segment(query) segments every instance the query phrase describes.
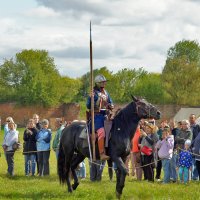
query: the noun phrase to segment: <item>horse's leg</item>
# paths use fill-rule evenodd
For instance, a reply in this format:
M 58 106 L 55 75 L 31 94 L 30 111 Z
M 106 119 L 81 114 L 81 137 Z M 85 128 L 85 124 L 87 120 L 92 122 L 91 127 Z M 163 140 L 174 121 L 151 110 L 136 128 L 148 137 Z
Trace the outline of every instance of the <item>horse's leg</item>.
M 110 181 L 112 181 L 113 177 L 113 170 L 112 166 L 113 168 L 112 164 L 112 160 L 110 158 L 108 161 L 107 159 L 108 169 L 108 170 Z
M 121 194 L 118 192 L 117 193 L 119 186 L 120 188 L 120 175 L 121 173 L 119 169 L 118 168 L 115 170 L 116 174 L 116 195 L 117 199 L 120 199 Z
M 72 184 L 72 185 L 73 190 L 76 190 L 77 186 L 78 188 L 79 182 L 78 178 L 76 172 L 77 171 L 75 171 L 79 163 L 81 163 L 85 158 L 86 157 L 81 154 L 77 154 L 75 158 L 72 160 L 71 169 L 72 174 L 74 179 L 74 184 Z
M 71 187 L 69 175 L 70 171 L 70 165 L 73 154 L 73 148 L 68 149 L 66 150 L 64 145 L 61 142 L 59 149 L 58 160 L 57 165 L 58 163 L 58 171 L 60 182 L 61 183 L 67 183 L 68 188 L 68 192 L 72 192 L 72 187 Z
M 122 193 L 122 189 L 123 191 L 126 176 L 128 173 L 128 169 L 126 169 L 126 167 L 124 163 L 124 162 L 121 157 L 114 157 L 113 159 L 117 166 L 117 178 L 116 191 L 116 195 L 119 200 L 120 198 Z

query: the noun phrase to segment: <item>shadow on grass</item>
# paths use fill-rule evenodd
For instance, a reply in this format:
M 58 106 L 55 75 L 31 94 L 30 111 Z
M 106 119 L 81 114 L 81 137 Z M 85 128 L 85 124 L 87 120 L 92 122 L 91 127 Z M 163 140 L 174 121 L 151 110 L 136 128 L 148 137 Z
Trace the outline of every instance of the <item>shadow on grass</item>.
M 37 176 L 33 176 L 17 175 L 12 176 L 5 174 L 2 175 L 1 173 L 0 178 L 6 178 L 10 180 L 24 180 L 29 181 L 30 179 L 30 181 L 38 179 L 38 180 L 42 180 L 51 181 L 59 182 L 59 177 L 56 175 L 45 176 L 41 177 L 36 175 Z
M 21 193 L 16 191 L 11 193 L 6 193 L 1 191 L 0 194 L 0 198 L 3 199 L 63 199 L 68 198 L 73 195 L 71 194 L 66 193 L 68 192 L 59 193 L 55 193 L 55 191 L 49 192 L 49 190 L 44 190 L 40 191 L 36 192 L 38 191 L 31 192 L 29 191 L 26 193 Z

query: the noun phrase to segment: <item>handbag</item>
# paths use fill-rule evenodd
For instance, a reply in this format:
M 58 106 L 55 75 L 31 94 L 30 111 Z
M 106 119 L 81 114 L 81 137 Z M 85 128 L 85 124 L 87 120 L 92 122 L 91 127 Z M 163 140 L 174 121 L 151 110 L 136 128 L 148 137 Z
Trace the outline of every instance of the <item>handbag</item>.
M 141 149 L 141 152 L 145 154 L 145 155 L 149 155 L 148 156 L 152 154 L 152 148 L 151 148 L 147 146 L 143 146 Z
M 20 149 L 21 145 L 20 142 L 15 142 L 12 146 L 13 151 L 15 151 L 19 149 Z

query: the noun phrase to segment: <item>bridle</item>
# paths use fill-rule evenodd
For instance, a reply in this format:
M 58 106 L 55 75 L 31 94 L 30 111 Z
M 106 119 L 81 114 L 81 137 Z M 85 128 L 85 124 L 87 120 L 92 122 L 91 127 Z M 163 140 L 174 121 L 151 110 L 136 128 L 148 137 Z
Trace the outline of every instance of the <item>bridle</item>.
M 144 118 L 140 115 L 139 110 L 139 109 L 143 110 L 146 112 L 147 112 L 147 118 L 150 118 L 151 109 L 153 109 L 153 105 L 151 108 L 149 105 L 148 110 L 148 111 L 145 110 L 147 109 L 145 109 L 141 106 L 141 102 L 139 101 L 135 101 L 136 109 L 136 114 L 137 114 L 139 118 Z

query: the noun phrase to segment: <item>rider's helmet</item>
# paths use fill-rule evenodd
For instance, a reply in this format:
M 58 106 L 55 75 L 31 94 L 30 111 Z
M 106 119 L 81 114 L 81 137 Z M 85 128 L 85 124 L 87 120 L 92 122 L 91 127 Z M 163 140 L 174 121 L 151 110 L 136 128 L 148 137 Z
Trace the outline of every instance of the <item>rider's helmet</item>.
M 94 82 L 95 80 L 95 85 L 99 88 L 103 86 L 104 87 L 102 83 L 106 82 L 107 81 L 105 77 L 102 75 L 98 75 L 96 76 Z

